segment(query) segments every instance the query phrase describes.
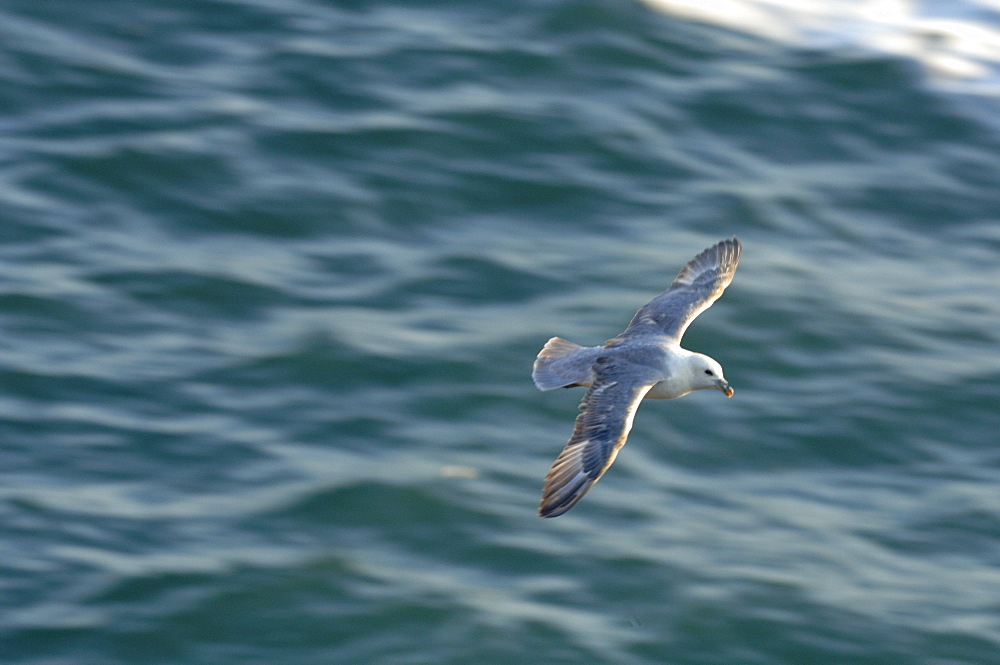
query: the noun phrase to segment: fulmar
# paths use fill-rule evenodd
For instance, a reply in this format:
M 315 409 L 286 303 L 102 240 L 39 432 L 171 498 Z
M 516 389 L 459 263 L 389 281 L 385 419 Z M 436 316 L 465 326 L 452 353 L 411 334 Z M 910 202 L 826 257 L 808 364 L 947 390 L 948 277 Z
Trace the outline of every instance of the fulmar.
M 722 241 L 700 253 L 683 268 L 668 289 L 639 309 L 625 330 L 600 346 L 584 347 L 558 337 L 549 339 L 534 361 L 532 379 L 541 391 L 580 386 L 588 388 L 581 402 L 572 435 L 546 476 L 539 513 L 543 517 L 559 516 L 574 507 L 609 468 L 626 441 L 639 403 L 644 399 L 673 399 L 700 389 L 713 388 L 731 397 L 735 391 L 724 377 L 721 365 L 713 358 L 681 348 L 681 338 L 693 320 L 716 301 L 731 282 L 741 258 L 741 243 L 735 237 Z

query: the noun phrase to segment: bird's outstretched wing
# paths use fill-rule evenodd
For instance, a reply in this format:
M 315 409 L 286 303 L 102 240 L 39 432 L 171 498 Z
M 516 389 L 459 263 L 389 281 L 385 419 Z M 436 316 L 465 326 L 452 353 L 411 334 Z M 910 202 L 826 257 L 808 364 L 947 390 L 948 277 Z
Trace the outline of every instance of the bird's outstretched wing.
M 608 357 L 599 357 L 595 363 L 595 380 L 580 404 L 580 413 L 576 419 L 573 434 L 547 474 L 539 514 L 543 517 L 554 517 L 564 513 L 576 505 L 611 465 L 627 439 L 635 413 L 644 396 L 661 377 L 655 376 L 651 368 Z
M 700 253 L 683 268 L 667 290 L 657 296 L 637 311 L 626 330 L 609 342 L 613 346 L 617 340 L 645 334 L 656 333 L 664 335 L 679 343 L 685 331 L 692 321 L 720 297 L 733 278 L 741 258 L 741 244 L 736 237 L 722 241 Z

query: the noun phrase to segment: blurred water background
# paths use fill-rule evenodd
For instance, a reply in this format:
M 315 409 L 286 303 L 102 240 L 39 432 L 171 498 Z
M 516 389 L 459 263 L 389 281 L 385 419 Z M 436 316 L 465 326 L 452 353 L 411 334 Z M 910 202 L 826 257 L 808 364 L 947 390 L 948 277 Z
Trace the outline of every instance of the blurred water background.
M 608 663 L 719 665 L 991 665 L 1000 652 L 1000 5 L 996 0 L 915 1 L 707 0 L 700 2 L 585 0 L 379 2 L 375 0 L 4 1 L 0 18 L 0 662 L 19 665 Z M 581 391 L 536 392 L 529 378 L 532 357 L 552 334 L 590 345 L 614 335 L 698 250 L 735 233 L 744 243 L 744 264 L 726 295 L 690 328 L 685 346 L 717 357 L 737 391 L 732 400 L 710 391 L 643 406 L 618 462 L 580 506 L 554 521 L 535 516 L 542 479 L 570 432 Z

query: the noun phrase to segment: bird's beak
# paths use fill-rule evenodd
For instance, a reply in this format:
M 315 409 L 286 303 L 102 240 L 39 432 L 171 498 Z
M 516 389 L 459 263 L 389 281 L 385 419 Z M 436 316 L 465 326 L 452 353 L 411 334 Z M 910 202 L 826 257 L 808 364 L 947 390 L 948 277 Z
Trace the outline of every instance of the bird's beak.
M 728 397 L 732 397 L 735 391 L 729 383 L 725 380 L 720 379 L 716 381 L 716 387 Z

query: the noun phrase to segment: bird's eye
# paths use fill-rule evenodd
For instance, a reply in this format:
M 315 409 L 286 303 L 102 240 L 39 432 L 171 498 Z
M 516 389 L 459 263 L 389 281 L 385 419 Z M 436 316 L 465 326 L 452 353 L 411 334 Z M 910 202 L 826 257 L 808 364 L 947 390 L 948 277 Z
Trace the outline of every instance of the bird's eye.
M 712 370 L 710 369 L 706 369 L 704 373 L 710 376 L 714 376 L 714 374 Z

